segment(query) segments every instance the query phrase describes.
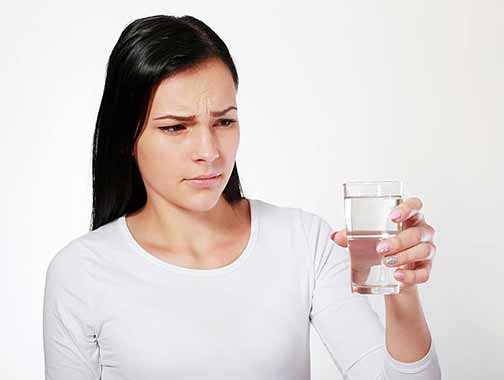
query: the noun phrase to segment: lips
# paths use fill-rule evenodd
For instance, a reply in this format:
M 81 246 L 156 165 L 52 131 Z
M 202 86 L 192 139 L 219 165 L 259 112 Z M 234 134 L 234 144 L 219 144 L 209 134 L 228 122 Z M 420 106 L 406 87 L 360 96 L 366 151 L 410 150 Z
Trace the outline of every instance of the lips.
M 220 175 L 220 173 L 216 173 L 212 174 L 209 174 L 196 177 L 192 178 L 189 178 L 189 180 L 193 180 L 197 179 L 201 180 L 214 178 Z
M 222 180 L 222 176 L 220 173 L 219 175 L 205 179 L 198 178 L 194 179 L 190 179 L 186 181 L 187 184 L 197 189 L 208 189 L 216 187 Z

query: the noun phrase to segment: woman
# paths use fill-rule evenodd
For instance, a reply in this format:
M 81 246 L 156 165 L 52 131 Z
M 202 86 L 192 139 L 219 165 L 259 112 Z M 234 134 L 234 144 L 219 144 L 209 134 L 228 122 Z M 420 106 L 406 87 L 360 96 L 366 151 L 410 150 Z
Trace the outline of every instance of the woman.
M 72 240 L 55 255 L 47 269 L 44 308 L 45 375 L 47 380 L 136 379 L 310 379 L 309 324 L 313 324 L 345 379 L 440 379 L 440 372 L 434 347 L 420 306 L 416 284 L 427 280 L 433 252 L 432 228 L 423 221 L 420 199 L 407 199 L 397 210 L 409 228 L 390 240 L 389 256 L 398 252 L 398 265 L 409 263 L 410 270 L 404 270 L 403 288 L 399 295 L 386 296 L 387 325 L 385 332 L 367 298 L 349 291 L 349 255 L 334 242 L 346 247 L 345 230 L 330 239 L 331 227 L 322 217 L 299 208 L 283 207 L 243 196 L 235 160 L 240 139 L 236 97 L 239 78 L 226 45 L 207 25 L 192 17 L 153 16 L 136 20 L 125 28 L 110 56 L 104 92 L 96 124 L 93 152 L 93 210 L 91 231 Z

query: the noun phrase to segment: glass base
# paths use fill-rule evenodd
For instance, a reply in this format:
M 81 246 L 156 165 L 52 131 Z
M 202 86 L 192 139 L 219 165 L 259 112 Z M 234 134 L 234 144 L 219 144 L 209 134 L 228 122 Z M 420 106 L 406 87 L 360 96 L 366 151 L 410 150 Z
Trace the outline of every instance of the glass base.
M 400 285 L 360 285 L 352 284 L 352 292 L 357 293 L 371 295 L 379 295 L 398 294 L 400 291 Z

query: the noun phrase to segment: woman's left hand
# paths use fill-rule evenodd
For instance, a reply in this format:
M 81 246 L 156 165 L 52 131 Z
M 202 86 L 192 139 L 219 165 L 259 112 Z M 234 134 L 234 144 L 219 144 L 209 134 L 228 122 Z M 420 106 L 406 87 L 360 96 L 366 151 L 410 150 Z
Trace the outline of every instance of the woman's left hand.
M 384 263 L 390 267 L 396 267 L 403 266 L 403 268 L 395 271 L 395 278 L 401 282 L 401 289 L 414 287 L 419 283 L 425 283 L 429 279 L 432 266 L 432 261 L 436 251 L 436 247 L 433 241 L 435 230 L 425 222 L 424 216 L 420 211 L 423 205 L 419 198 L 413 197 L 406 199 L 399 205 L 392 210 L 389 216 L 392 221 L 397 222 L 403 222 L 403 228 L 397 235 L 382 240 L 377 246 L 377 253 L 385 256 Z M 343 247 L 347 247 L 346 228 L 336 233 L 332 233 L 331 237 L 337 244 Z

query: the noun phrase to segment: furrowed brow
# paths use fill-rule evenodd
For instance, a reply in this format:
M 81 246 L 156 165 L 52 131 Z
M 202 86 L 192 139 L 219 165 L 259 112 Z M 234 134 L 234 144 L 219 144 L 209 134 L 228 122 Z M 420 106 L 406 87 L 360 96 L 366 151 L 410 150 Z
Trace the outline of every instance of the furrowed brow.
M 153 120 L 170 119 L 171 119 L 179 121 L 192 121 L 196 119 L 196 115 L 187 116 L 183 116 L 171 115 L 167 114 L 169 115 L 164 115 L 153 119 Z M 217 117 L 222 116 L 228 112 L 233 109 L 237 110 L 237 107 L 233 106 L 231 106 L 221 111 L 212 111 L 209 113 L 213 116 Z

